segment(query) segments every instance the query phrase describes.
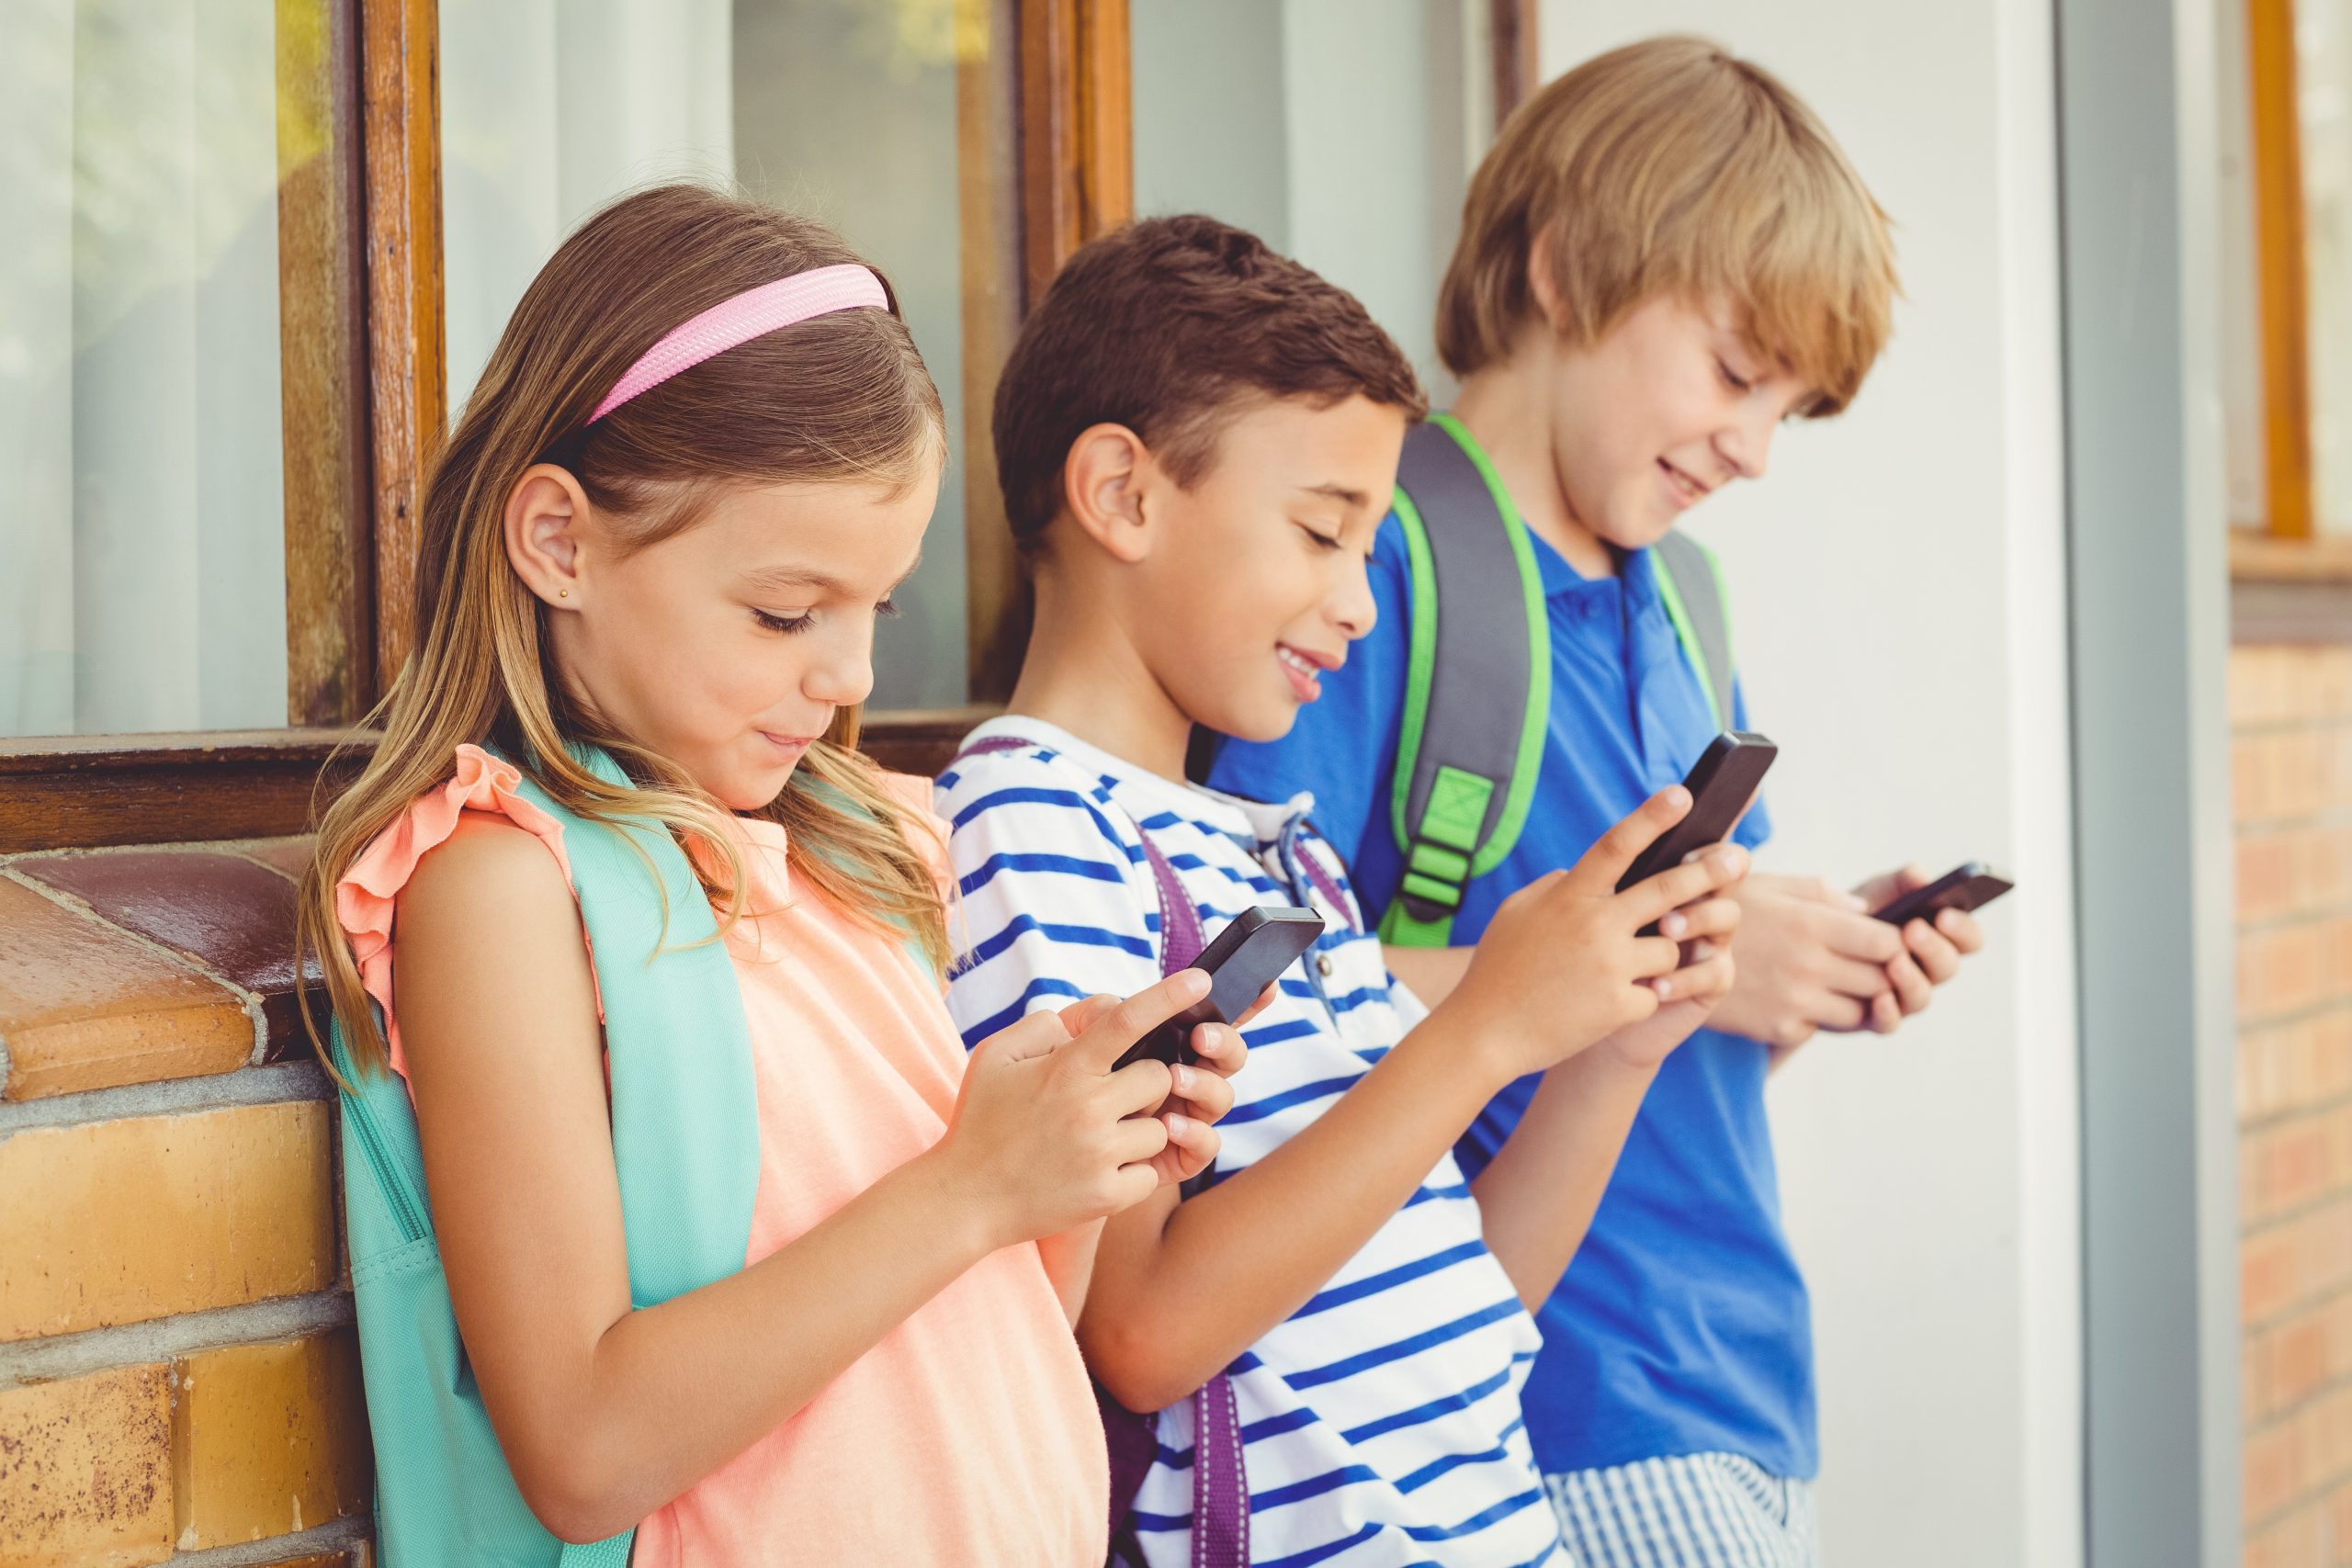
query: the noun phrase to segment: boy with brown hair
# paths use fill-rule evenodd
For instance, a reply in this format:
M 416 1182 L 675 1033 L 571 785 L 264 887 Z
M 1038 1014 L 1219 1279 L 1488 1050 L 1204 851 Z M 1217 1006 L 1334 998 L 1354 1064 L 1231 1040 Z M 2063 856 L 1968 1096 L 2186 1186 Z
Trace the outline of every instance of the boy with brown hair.
M 1886 339 L 1895 277 L 1884 216 L 1816 118 L 1777 79 L 1702 39 L 1652 39 L 1593 59 L 1546 86 L 1514 115 L 1475 176 L 1438 310 L 1438 347 L 1462 385 L 1453 411 L 1415 432 L 1372 565 L 1378 626 L 1284 738 L 1224 746 L 1210 776 L 1220 786 L 1270 797 L 1312 789 L 1319 825 L 1351 859 L 1363 905 L 1382 916 L 1393 969 L 1425 997 L 1442 997 L 1510 895 L 1577 858 L 1628 804 L 1683 774 L 1719 730 L 1746 728 L 1713 561 L 1670 529 L 1682 513 L 1727 481 L 1760 479 L 1777 424 L 1848 407 Z M 1708 1022 L 1662 1066 L 1573 1265 L 1537 1312 L 1545 1342 L 1524 1393 L 1530 1433 L 1572 1551 L 1600 1564 L 1797 1565 L 1816 1561 L 1810 1483 L 1817 1466 L 1808 1303 L 1781 1220 L 1764 1098 L 1766 1073 L 1818 1029 L 1891 1031 L 1981 943 L 1974 922 L 1955 911 L 1898 931 L 1869 912 L 1925 879 L 1906 869 L 1843 894 L 1817 878 L 1752 875 L 1732 895 L 1744 909 L 1736 980 Z M 1444 707 L 1445 658 L 1468 625 L 1476 654 L 1511 631 L 1520 685 L 1478 694 L 1506 719 L 1498 763 L 1448 763 L 1470 811 L 1446 821 L 1414 780 L 1434 734 L 1454 744 L 1463 703 Z M 1526 1122 L 1537 1097 L 1524 1081 L 1496 1097 L 1456 1148 L 1464 1168 L 1477 1173 Z M 1484 539 L 1505 564 L 1473 595 L 1442 565 Z M 1759 805 L 1735 835 L 1752 848 L 1770 831 Z
M 1372 625 L 1365 564 L 1421 394 L 1405 358 L 1352 298 L 1231 226 L 1192 216 L 1138 223 L 1074 255 L 1025 325 L 998 389 L 995 444 L 1009 514 L 1036 584 L 1036 622 L 1008 714 L 977 729 L 938 788 L 963 901 L 949 1007 L 972 1041 L 1030 1011 L 1148 982 L 1253 906 L 1306 906 L 1325 930 L 1241 1031 L 1249 1049 L 1211 1185 L 1183 1201 L 1141 1206 L 1102 1230 L 1078 1332 L 1099 1383 L 1129 1410 L 1159 1412 L 1124 1512 L 1114 1483 L 1116 1556 L 1153 1563 L 1532 1564 L 1566 1561 L 1523 1427 L 1518 1391 L 1537 1343 L 1525 1305 L 1544 1300 L 1575 1246 L 1646 1085 L 1730 977 L 1731 901 L 1745 853 L 1726 848 L 1617 893 L 1635 853 L 1689 807 L 1674 786 L 1648 798 L 1577 863 L 1499 910 L 1469 971 L 1433 1013 L 1392 981 L 1338 856 L 1310 824 L 1304 797 L 1271 804 L 1192 786 L 1183 773 L 1194 725 L 1264 739 L 1283 734 Z M 1494 1092 L 1518 1079 L 1544 1084 L 1516 1138 L 1471 1182 L 1450 1149 Z

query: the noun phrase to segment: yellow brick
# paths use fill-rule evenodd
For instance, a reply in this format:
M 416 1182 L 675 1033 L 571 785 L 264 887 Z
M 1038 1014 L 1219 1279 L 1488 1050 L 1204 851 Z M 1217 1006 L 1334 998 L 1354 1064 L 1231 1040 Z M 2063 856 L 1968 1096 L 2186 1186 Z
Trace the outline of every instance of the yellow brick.
M 2335 717 L 2352 716 L 2352 647 L 2327 645 L 2308 651 L 2310 670 L 2308 689 L 2312 711 L 2321 716 Z
M 356 1333 L 347 1327 L 300 1339 L 226 1348 L 192 1356 L 179 1362 L 173 1428 L 176 1546 L 188 1551 L 277 1536 L 364 1512 L 369 1504 L 372 1471 Z
M 0 1202 L 0 1341 L 65 1333 L 327 1288 L 336 1276 L 327 1107 L 303 1100 L 23 1131 L 0 1143 L 0 1193 L 38 1196 L 35 1201 Z
M 161 1562 L 172 1551 L 173 1508 L 168 1368 L 152 1365 L 120 1369 L 64 1382 L 0 1392 L 0 1568 L 127 1568 Z
M 2318 1568 L 2331 1560 L 2323 1549 L 2323 1516 L 2316 1506 L 2306 1506 L 2257 1530 L 2246 1541 L 2242 1568 Z
M 2229 719 L 2234 728 L 2251 728 L 2278 723 L 2290 716 L 2293 706 L 2290 694 L 2290 664 L 2297 650 L 2284 645 L 2247 645 L 2232 649 L 2228 667 Z

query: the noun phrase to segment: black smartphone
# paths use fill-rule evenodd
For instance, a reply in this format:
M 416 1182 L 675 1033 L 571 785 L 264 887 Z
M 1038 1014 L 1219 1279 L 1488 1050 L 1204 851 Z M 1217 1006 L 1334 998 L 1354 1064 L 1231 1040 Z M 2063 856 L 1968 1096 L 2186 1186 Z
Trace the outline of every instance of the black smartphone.
M 1981 862 L 1972 861 L 1962 864 L 1935 881 L 1895 898 L 1875 915 L 1878 919 L 1901 926 L 1915 919 L 1933 919 L 1944 908 L 1956 908 L 1965 912 L 1979 908 L 2011 890 L 2013 882 Z
M 1694 801 L 1685 818 L 1653 842 L 1619 881 L 1620 892 L 1680 863 L 1692 852 L 1717 843 L 1728 835 L 1755 796 L 1761 781 L 1777 756 L 1777 746 L 1763 735 L 1747 732 L 1719 733 L 1682 781 Z
M 1247 1010 L 1260 994 L 1312 944 L 1325 927 L 1323 918 L 1307 908 L 1268 906 L 1246 909 L 1213 939 L 1189 967 L 1203 969 L 1212 979 L 1208 995 L 1147 1034 L 1119 1058 L 1115 1068 L 1149 1056 L 1172 1065 L 1193 1059 L 1188 1045 L 1193 1029 L 1204 1022 L 1229 1022 Z

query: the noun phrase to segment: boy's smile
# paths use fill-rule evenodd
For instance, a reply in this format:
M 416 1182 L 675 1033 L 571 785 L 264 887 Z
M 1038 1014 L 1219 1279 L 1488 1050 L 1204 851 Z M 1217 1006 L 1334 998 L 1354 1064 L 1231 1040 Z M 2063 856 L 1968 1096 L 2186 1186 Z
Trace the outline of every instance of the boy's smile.
M 1391 503 L 1407 422 L 1406 410 L 1354 393 L 1339 400 L 1243 393 L 1216 411 L 1213 446 L 1191 482 L 1182 484 L 1131 429 L 1109 423 L 1089 428 L 1073 446 L 1066 479 L 1075 505 L 1057 521 L 1052 553 L 1038 568 L 1038 622 L 1012 705 L 1169 777 L 1182 776 L 1187 738 L 1195 725 L 1250 741 L 1279 739 L 1321 694 L 1321 676 L 1342 667 L 1350 642 L 1370 631 L 1377 615 L 1366 571 L 1376 532 Z
M 1319 672 L 1340 668 L 1344 661 L 1344 653 L 1335 656 L 1317 654 L 1283 643 L 1277 645 L 1276 652 L 1302 704 L 1316 700 L 1320 694 Z
M 1528 525 L 1587 577 L 1614 574 L 1614 552 L 1651 546 L 1690 509 L 1733 479 L 1762 478 L 1778 424 L 1804 407 L 1813 393 L 1784 364 L 1760 352 L 1739 328 L 1740 312 L 1725 299 L 1702 306 L 1672 295 L 1657 295 L 1631 309 L 1590 346 L 1579 346 L 1552 331 L 1539 315 L 1531 321 L 1510 363 L 1465 385 L 1457 411 L 1484 442 L 1496 434 L 1494 413 L 1549 449 L 1553 494 L 1548 498 L 1514 484 Z
M 1134 620 L 1138 645 L 1163 686 L 1191 721 L 1244 739 L 1271 739 L 1287 732 L 1300 706 L 1320 696 L 1320 675 L 1342 666 L 1348 643 L 1370 629 L 1375 613 L 1364 570 L 1375 532 L 1390 503 L 1406 423 L 1402 412 L 1357 395 L 1326 407 L 1304 399 L 1254 400 L 1231 415 L 1218 436 L 1213 468 L 1188 491 L 1163 479 L 1148 491 L 1145 503 L 1154 542 L 1136 581 L 1146 611 Z

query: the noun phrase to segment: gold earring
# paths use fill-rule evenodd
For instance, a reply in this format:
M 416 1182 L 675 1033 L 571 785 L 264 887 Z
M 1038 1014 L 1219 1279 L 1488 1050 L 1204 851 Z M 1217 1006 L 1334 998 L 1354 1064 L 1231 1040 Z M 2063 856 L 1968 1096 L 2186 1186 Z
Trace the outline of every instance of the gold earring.
M 569 599 L 569 588 L 560 589 L 560 598 Z

